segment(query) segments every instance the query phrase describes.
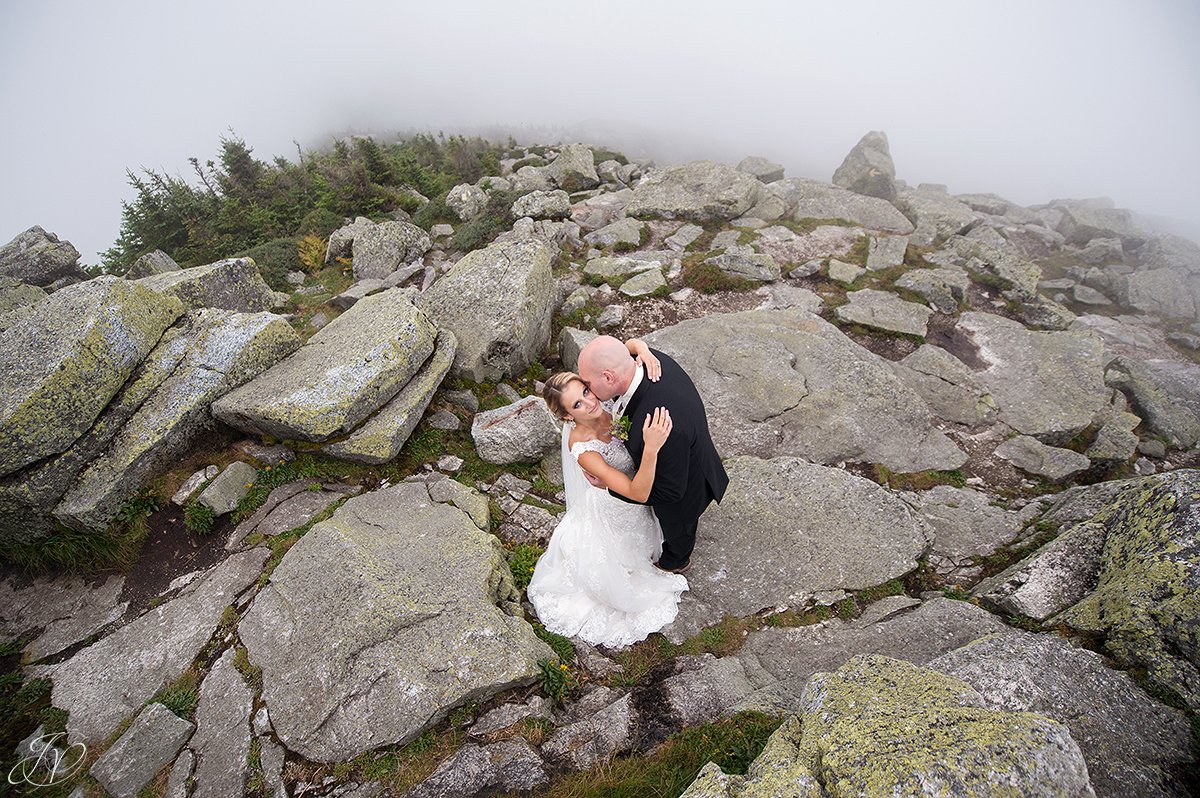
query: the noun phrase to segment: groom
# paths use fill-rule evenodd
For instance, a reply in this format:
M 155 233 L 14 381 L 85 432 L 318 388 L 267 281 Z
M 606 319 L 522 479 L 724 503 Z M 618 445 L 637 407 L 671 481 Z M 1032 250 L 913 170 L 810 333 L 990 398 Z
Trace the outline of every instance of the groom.
M 642 428 L 644 418 L 659 406 L 668 408 L 673 425 L 669 437 L 658 455 L 655 479 L 646 504 L 652 506 L 663 530 L 664 544 L 658 568 L 676 573 L 686 573 L 691 567 L 690 556 L 694 547 L 698 520 L 710 502 L 721 501 L 729 481 L 711 438 L 703 404 L 691 379 L 675 361 L 661 352 L 652 350 L 661 363 L 661 377 L 656 383 L 646 379 L 644 367 L 634 361 L 624 343 L 610 336 L 600 336 L 587 344 L 578 357 L 578 372 L 598 400 L 615 399 L 613 418 L 625 415 L 630 419 L 627 447 L 636 464 L 640 465 L 644 446 Z

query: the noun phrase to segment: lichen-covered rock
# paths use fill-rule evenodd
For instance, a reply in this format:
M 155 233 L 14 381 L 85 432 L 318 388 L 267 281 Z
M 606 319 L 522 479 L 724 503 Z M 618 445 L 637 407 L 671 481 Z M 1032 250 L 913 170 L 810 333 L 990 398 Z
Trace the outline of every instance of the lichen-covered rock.
M 322 447 L 322 451 L 340 459 L 369 464 L 382 464 L 390 461 L 398 455 L 418 423 L 452 364 L 457 346 L 454 334 L 445 329 L 438 334 L 434 351 L 430 358 L 393 398 L 346 438 Z
M 771 255 L 755 253 L 750 246 L 734 245 L 728 247 L 720 254 L 706 259 L 704 263 L 716 267 L 727 276 L 758 282 L 767 282 L 778 280 L 781 275 L 780 267 Z
M 637 713 L 632 704 L 631 696 L 626 694 L 588 717 L 561 727 L 551 734 L 542 745 L 542 753 L 551 761 L 574 770 L 584 770 L 608 761 L 615 756 L 631 749 L 636 742 Z
M 1038 297 L 1038 285 L 1041 275 L 1040 268 L 1002 240 L 957 235 L 948 238 L 941 248 L 924 256 L 927 261 L 945 268 L 960 269 L 1016 292 L 1013 296 L 1025 299 L 1034 299 Z
M 53 705 L 70 712 L 67 729 L 71 742 L 104 740 L 125 718 L 140 708 L 148 699 L 179 676 L 190 664 L 215 631 L 224 610 L 248 587 L 255 583 L 270 552 L 261 547 L 235 554 L 191 582 L 177 597 L 153 608 L 135 620 L 55 666 L 50 671 Z
M 977 216 L 970 207 L 950 196 L 943 187 L 922 184 L 915 188 L 910 188 L 897 192 L 895 203 L 915 226 L 910 241 L 919 246 L 929 246 L 940 240 L 960 234 L 974 222 Z
M 1184 449 L 1191 448 L 1200 438 L 1200 419 L 1183 403 L 1175 400 L 1163 387 L 1155 372 L 1137 359 L 1130 357 L 1117 357 L 1107 364 L 1104 376 L 1107 385 L 1120 389 L 1137 409 L 1140 416 L 1152 433 L 1163 435 L 1171 446 Z
M 1109 667 L 1099 654 L 1075 647 L 1059 636 L 1012 631 L 991 635 L 935 659 L 927 667 L 965 681 L 981 694 L 989 708 L 1040 713 L 1067 726 L 1083 754 L 1094 790 L 1100 798 L 1124 796 L 1171 798 L 1187 794 L 1177 769 L 1191 759 L 1189 723 L 1183 713 L 1157 702 L 1136 685 L 1126 673 Z
M 330 264 L 338 258 L 349 258 L 352 253 L 353 242 L 359 233 L 372 228 L 375 224 L 369 218 L 360 216 L 351 223 L 344 225 L 331 233 L 328 241 L 324 264 Z
M 421 258 L 432 246 L 430 236 L 421 228 L 408 222 L 398 221 L 388 221 L 359 230 L 354 237 L 352 246 L 353 256 L 353 273 L 356 280 L 371 279 L 384 279 L 401 267 Z
M 685 220 L 700 223 L 731 220 L 740 216 L 753 206 L 763 185 L 756 178 L 729 166 L 709 161 L 692 161 L 649 174 L 635 188 L 626 211 L 630 216 Z
M 34 305 L 44 300 L 47 296 L 46 292 L 38 287 L 7 276 L 0 276 L 0 333 L 11 327 L 31 312 Z
M 165 329 L 183 312 L 180 302 L 116 277 L 101 277 L 57 292 L 36 306 L 37 310 L 0 335 L 0 370 L 5 376 L 0 394 L 0 475 L 7 474 L 44 457 L 62 452 L 84 433 L 157 342 Z
M 275 732 L 286 747 L 316 761 L 339 762 L 384 745 L 403 744 L 446 716 L 455 707 L 536 680 L 539 660 L 553 655 L 523 618 L 516 589 L 498 541 L 480 529 L 459 509 L 431 500 L 424 483 L 408 482 L 350 499 L 327 520 L 316 525 L 288 551 L 238 626 L 251 663 L 263 669 L 263 693 Z
M 539 360 L 551 334 L 551 321 L 557 297 L 551 267 L 555 252 L 539 238 L 521 241 L 500 243 L 467 254 L 427 290 L 417 297 L 417 303 L 439 326 L 453 332 L 459 342 L 451 373 L 478 382 L 522 374 L 532 363 Z
M 786 457 L 763 460 L 751 457 L 734 457 L 725 461 L 731 482 L 722 502 L 711 507 L 702 518 L 689 579 L 690 591 L 684 595 L 676 620 L 663 633 L 678 641 L 727 616 L 744 617 L 769 606 L 801 606 L 816 594 L 836 590 L 858 590 L 883 583 L 914 570 L 931 537 L 928 527 L 904 502 L 876 484 L 847 472 Z
M 764 457 L 793 454 L 815 462 L 832 463 L 849 460 L 879 463 L 894 471 L 949 470 L 961 466 L 967 456 L 934 426 L 927 405 L 897 378 L 886 361 L 858 345 L 828 322 L 800 310 L 786 309 L 711 315 L 683 322 L 647 335 L 646 340 L 677 360 L 691 376 L 703 398 L 716 445 L 724 455 L 749 454 Z
M 471 435 L 480 458 L 487 462 L 499 464 L 519 462 L 535 462 L 559 445 L 559 424 L 541 397 L 526 397 L 508 405 L 476 414 L 472 422 Z
M 227 466 L 204 490 L 197 498 L 197 503 L 211 509 L 218 516 L 232 512 L 248 492 L 257 475 L 257 470 L 252 466 L 242 461 L 235 461 Z
M 65 278 L 70 280 L 83 281 L 88 279 L 88 275 L 78 265 L 80 254 L 70 242 L 61 240 L 53 233 L 49 233 L 39 226 L 34 225 L 0 248 L 0 275 L 13 277 L 29 284 L 45 287 Z
M 399 289 L 392 289 L 364 298 L 317 333 L 297 351 L 239 389 L 232 391 L 213 404 L 214 416 L 243 431 L 285 439 L 320 441 L 352 431 L 367 417 L 393 398 L 424 364 L 434 349 L 437 330 L 431 320 Z
M 1200 710 L 1200 631 L 1196 623 L 1200 609 L 1200 471 L 1187 469 L 1152 477 L 1121 493 L 1117 500 L 1093 519 L 1105 528 L 1106 536 L 1096 590 L 1056 618 L 1074 628 L 1104 635 L 1106 650 L 1125 666 L 1144 668 L 1152 680 L 1177 692 L 1193 710 Z
M 891 157 L 886 134 L 881 131 L 870 131 L 862 137 L 833 174 L 832 183 L 857 193 L 880 198 L 891 201 L 896 196 L 895 177 L 895 168 Z
M 871 272 L 893 268 L 902 265 L 907 251 L 908 236 L 888 236 L 872 236 L 869 245 L 866 266 Z
M 622 245 L 626 247 L 638 247 L 641 243 L 643 232 L 646 227 L 646 223 L 634 218 L 626 217 L 614 221 L 584 236 L 584 242 L 597 247 L 613 247 L 617 245 Z
M 621 294 L 631 297 L 639 297 L 649 295 L 669 287 L 660 269 L 649 269 L 634 276 L 622 283 L 619 289 Z
M 924 337 L 927 331 L 928 321 L 933 312 L 926 306 L 903 300 L 891 292 L 872 289 L 864 289 L 847 293 L 848 303 L 835 308 L 835 315 L 843 321 L 893 333 Z
M 628 256 L 618 256 L 606 257 L 602 256 L 588 260 L 584 267 L 584 274 L 593 277 L 598 277 L 606 281 L 610 280 L 619 281 L 631 275 L 654 269 L 661 270 L 662 266 L 661 262 L 652 260 L 649 261 Z
M 125 582 L 125 576 L 110 576 L 101 583 L 90 586 L 81 576 L 38 576 L 28 583 L 23 578 L 15 577 L 0 581 L 0 642 L 10 642 L 40 629 L 41 633 L 23 649 L 23 661 L 31 662 L 50 657 L 85 639 L 123 616 L 129 601 L 119 602 Z
M 980 795 L 1094 797 L 1082 752 L 1065 725 L 1039 714 L 988 709 L 981 695 L 964 682 L 906 662 L 873 655 L 857 656 L 833 673 L 816 674 L 809 680 L 800 702 L 801 734 L 794 757 L 834 797 L 896 795 L 917 796 Z
M 252 258 L 230 258 L 202 266 L 159 273 L 136 280 L 137 284 L 161 293 L 177 297 L 189 310 L 207 307 L 246 312 L 264 311 L 272 309 L 276 302 L 274 293 L 263 279 Z
M 571 213 L 571 207 L 568 194 L 561 190 L 549 191 L 534 191 L 517 199 L 510 208 L 514 218 L 528 217 L 536 219 L 560 219 L 567 218 Z
M 708 763 L 680 798 L 826 798 L 830 796 L 818 781 L 816 776 L 797 756 L 801 738 L 801 720 L 793 716 L 784 720 L 783 724 L 771 735 L 759 756 L 751 763 L 745 776 L 725 774 L 714 762 Z
M 463 223 L 469 221 L 482 212 L 489 202 L 486 194 L 481 188 L 465 183 L 454 186 L 448 193 L 445 199 L 445 203 Z
M 101 441 L 112 436 L 106 447 L 70 485 L 53 512 L 56 519 L 76 529 L 102 530 L 129 497 L 175 458 L 181 456 L 203 431 L 212 427 L 210 407 L 215 399 L 265 371 L 299 346 L 299 338 L 283 318 L 269 313 L 244 314 L 227 311 L 208 309 L 189 313 L 187 329 L 151 354 L 165 365 L 175 359 L 178 364 L 164 376 L 158 368 L 146 375 L 145 388 L 134 384 L 130 396 L 123 395 L 120 410 L 103 430 L 93 429 Z M 115 433 L 110 430 L 133 409 Z M 65 471 L 51 482 L 61 484 Z M 146 396 L 138 405 L 133 402 L 139 396 Z
M 544 763 L 534 748 L 522 738 L 517 737 L 483 746 L 469 742 L 447 759 L 423 782 L 404 794 L 404 798 L 447 798 L 451 796 L 470 798 L 493 788 L 510 792 L 530 790 L 548 781 Z
M 127 279 L 138 279 L 158 274 L 180 270 L 180 265 L 164 252 L 156 249 L 139 257 L 123 276 Z
M 834 225 L 819 225 L 809 233 L 799 234 L 784 226 L 776 225 L 760 229 L 753 243 L 754 247 L 764 254 L 771 255 L 779 264 L 804 264 L 814 260 L 829 257 L 839 258 L 848 256 L 865 233 L 861 227 Z
M 999 420 L 1021 433 L 1051 444 L 1064 442 L 1093 423 L 1108 406 L 1109 390 L 1105 385 L 1102 362 L 1103 346 L 1096 336 L 1084 331 L 1037 332 L 1029 330 L 1019 323 L 993 314 L 968 312 L 960 317 L 957 330 L 969 336 L 986 368 L 976 371 L 976 377 L 985 384 L 997 403 Z

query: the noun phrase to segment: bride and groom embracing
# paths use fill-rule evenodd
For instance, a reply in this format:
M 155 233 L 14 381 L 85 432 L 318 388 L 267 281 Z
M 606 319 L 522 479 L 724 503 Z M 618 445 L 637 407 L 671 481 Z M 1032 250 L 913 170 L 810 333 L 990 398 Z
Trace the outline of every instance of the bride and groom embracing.
M 729 481 L 711 438 L 703 404 L 691 379 L 674 360 L 637 339 L 624 343 L 606 335 L 592 340 L 580 353 L 577 372 L 560 372 L 547 380 L 543 394 L 550 410 L 563 420 L 562 452 L 566 510 L 534 572 L 526 593 L 544 626 L 555 633 L 614 648 L 636 643 L 675 620 L 681 593 L 688 589 L 687 578 L 699 517 L 712 500 L 721 501 Z

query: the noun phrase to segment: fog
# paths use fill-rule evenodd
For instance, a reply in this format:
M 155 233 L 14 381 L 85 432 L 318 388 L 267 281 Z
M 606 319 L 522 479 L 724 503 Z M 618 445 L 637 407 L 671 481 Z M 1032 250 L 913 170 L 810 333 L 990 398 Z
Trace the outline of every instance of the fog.
M 131 197 L 124 170 L 146 167 L 186 175 L 188 157 L 215 158 L 221 136 L 236 132 L 263 160 L 322 145 L 348 132 L 511 130 L 518 138 L 565 137 L 621 148 L 663 164 L 703 156 L 734 163 L 749 153 L 784 163 L 789 175 L 827 179 L 866 130 L 886 130 L 900 179 L 946 184 L 953 193 L 991 191 L 1026 205 L 1061 197 L 1110 196 L 1122 207 L 1170 219 L 1192 238 L 1200 238 L 1200 47 L 1200 5 L 1191 0 L 1127 2 L 1096 0 L 805 2 L 544 2 L 533 0 L 428 3 L 211 0 L 206 2 L 9 0 L 0 6 L 0 104 L 7 116 L 0 132 L 0 244 L 35 223 L 73 242 L 92 264 L 119 233 L 121 200 Z

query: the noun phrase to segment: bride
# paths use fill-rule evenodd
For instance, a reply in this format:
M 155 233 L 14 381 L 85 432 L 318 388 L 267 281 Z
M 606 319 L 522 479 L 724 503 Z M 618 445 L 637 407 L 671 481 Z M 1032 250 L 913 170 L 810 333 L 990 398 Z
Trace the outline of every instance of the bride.
M 612 417 L 577 374 L 563 371 L 549 378 L 542 394 L 552 412 L 565 421 L 562 436 L 563 470 L 567 509 L 537 565 L 526 592 L 542 624 L 552 632 L 617 649 L 639 641 L 675 620 L 681 593 L 689 588 L 685 577 L 657 569 L 653 564 L 661 554 L 662 533 L 653 511 L 648 505 L 627 503 L 609 495 L 607 488 L 637 501 L 646 501 L 653 483 L 658 452 L 670 433 L 671 421 L 666 408 L 658 408 L 643 426 L 645 447 L 640 468 L 635 471 L 632 458 L 613 430 Z M 630 353 L 646 366 L 647 378 L 657 380 L 660 373 L 659 363 L 643 342 L 635 338 L 627 343 Z

